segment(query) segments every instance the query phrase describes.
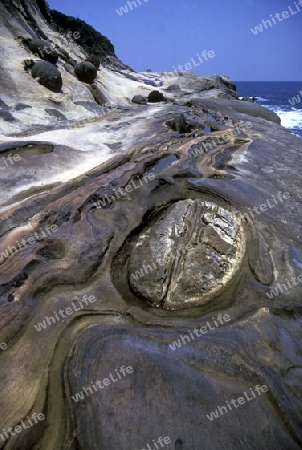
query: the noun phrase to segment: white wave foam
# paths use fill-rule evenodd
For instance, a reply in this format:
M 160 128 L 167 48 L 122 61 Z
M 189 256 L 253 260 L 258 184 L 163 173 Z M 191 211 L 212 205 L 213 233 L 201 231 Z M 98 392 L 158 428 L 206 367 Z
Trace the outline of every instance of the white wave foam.
M 262 102 L 270 101 L 268 99 L 260 97 L 256 97 L 257 99 L 257 101 L 264 101 Z
M 270 105 L 267 105 L 267 109 L 268 108 L 274 111 L 281 119 L 281 125 L 289 129 L 297 129 L 301 130 L 302 128 L 302 109 L 296 109 L 292 108 L 291 110 L 284 110 L 282 107 Z

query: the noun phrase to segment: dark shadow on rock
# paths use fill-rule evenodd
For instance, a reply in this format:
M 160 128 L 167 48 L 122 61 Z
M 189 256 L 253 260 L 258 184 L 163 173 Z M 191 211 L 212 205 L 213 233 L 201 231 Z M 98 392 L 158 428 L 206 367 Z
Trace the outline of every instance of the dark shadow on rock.
M 58 121 L 67 121 L 67 120 L 66 116 L 59 111 L 55 109 L 50 108 L 46 108 L 45 111 L 51 116 L 57 118 Z
M 97 104 L 93 102 L 87 101 L 75 101 L 74 103 L 83 107 L 89 111 L 94 113 L 98 113 L 98 114 L 103 112 L 103 109 Z
M 1 118 L 5 119 L 3 120 L 7 122 L 12 122 L 16 120 L 12 114 L 9 111 L 5 110 L 1 110 L 0 108 L 0 118 Z

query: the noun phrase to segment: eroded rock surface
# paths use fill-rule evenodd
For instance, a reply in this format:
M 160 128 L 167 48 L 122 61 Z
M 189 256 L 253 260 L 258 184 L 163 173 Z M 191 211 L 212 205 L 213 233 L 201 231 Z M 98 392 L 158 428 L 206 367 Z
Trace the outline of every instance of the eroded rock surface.
M 97 83 L 116 108 L 98 106 L 89 89 L 70 74 L 64 74 L 65 86 L 70 81 L 71 93 L 50 94 L 32 78 L 11 62 L 1 61 L 11 77 L 1 79 L 0 84 L 8 87 L 0 101 L 1 112 L 14 115 L 16 123 L 3 120 L 0 148 L 1 161 L 0 182 L 2 186 L 0 236 L 0 448 L 7 450 L 89 450 L 144 449 L 160 436 L 170 436 L 169 449 L 183 450 L 261 449 L 298 450 L 302 445 L 302 384 L 301 325 L 302 211 L 301 140 L 280 126 L 278 116 L 251 103 L 237 100 L 232 81 L 225 77 L 165 76 L 151 73 L 137 74 L 126 70 L 113 73 L 100 67 Z M 147 96 L 153 88 L 140 80 L 162 76 L 165 101 L 154 105 L 135 105 L 130 100 L 135 95 Z M 37 412 L 46 418 L 10 436 L 10 430 Z M 7 12 L 24 2 L 4 2 L 0 6 L 16 29 L 20 27 Z M 25 51 L 9 38 L 12 27 L 3 32 L 21 62 Z M 52 28 L 37 15 L 40 38 L 46 39 Z M 33 12 L 42 3 L 29 2 L 28 9 Z M 231 401 L 241 397 L 247 401 L 235 407 Z M 36 116 L 35 124 L 46 128 L 33 130 L 31 119 Z M 165 91 L 172 84 L 180 85 L 180 90 Z M 25 84 L 12 82 L 19 77 Z M 182 127 L 175 126 L 182 116 Z M 258 394 L 259 385 L 267 387 Z M 32 114 L 27 122 L 24 113 Z
M 140 235 L 134 249 L 131 254 L 129 265 L 129 276 L 131 287 L 137 292 L 148 300 L 151 304 L 170 309 L 188 307 L 195 305 L 204 304 L 208 301 L 212 302 L 216 292 L 221 290 L 237 272 L 244 254 L 245 242 L 242 229 L 230 212 L 212 203 L 198 200 L 183 200 L 175 204 L 157 218 L 156 223 Z

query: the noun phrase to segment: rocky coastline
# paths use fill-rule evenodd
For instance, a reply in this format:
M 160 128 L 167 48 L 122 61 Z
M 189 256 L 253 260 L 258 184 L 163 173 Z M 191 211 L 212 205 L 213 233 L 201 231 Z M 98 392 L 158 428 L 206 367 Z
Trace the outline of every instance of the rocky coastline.
M 301 282 L 273 295 L 268 294 L 289 279 L 300 277 L 302 262 L 302 201 L 301 140 L 280 125 L 280 117 L 264 107 L 238 97 L 234 83 L 225 75 L 196 76 L 193 72 L 134 72 L 114 55 L 99 66 L 75 41 L 59 33 L 52 23 L 47 3 L 42 0 L 1 0 L 0 5 L 2 41 L 0 55 L 3 76 L 0 80 L 0 156 L 5 162 L 0 177 L 2 187 L 0 235 L 0 379 L 0 427 L 7 435 L 0 448 L 14 450 L 52 450 L 139 449 L 160 436 L 169 436 L 169 449 L 191 450 L 210 449 L 255 449 L 273 447 L 283 450 L 299 450 L 302 444 Z M 113 372 L 131 367 L 131 375 L 119 374 L 119 380 L 78 401 L 71 400 Z M 94 299 L 49 325 L 40 333 L 36 325 L 56 312 L 70 310 L 73 300 L 85 297 Z M 19 433 L 9 433 L 34 412 L 45 418 Z M 239 404 L 222 417 L 209 421 L 217 405 L 225 408 L 233 397 Z M 244 405 L 238 401 L 243 392 L 253 396 L 253 402 Z M 13 252 L 17 244 L 38 234 L 39 238 Z M 192 331 L 207 328 L 197 340 Z M 252 389 L 267 387 L 257 396 Z M 45 59 L 37 58 L 43 45 Z M 6 258 L 1 254 L 11 248 Z M 181 335 L 181 346 L 175 347 Z

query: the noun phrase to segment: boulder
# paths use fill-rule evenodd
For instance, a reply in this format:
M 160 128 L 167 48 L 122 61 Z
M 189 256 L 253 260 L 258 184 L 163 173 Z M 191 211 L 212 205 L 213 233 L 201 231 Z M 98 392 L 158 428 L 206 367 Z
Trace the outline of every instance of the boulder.
M 193 114 L 183 113 L 181 113 L 170 119 L 165 123 L 168 127 L 175 131 L 177 131 L 181 134 L 185 133 L 189 133 L 194 129 L 204 129 L 205 127 L 205 121 L 203 120 L 199 117 Z
M 167 90 L 170 91 L 180 91 L 181 89 L 179 85 L 175 84 L 173 85 L 171 85 L 167 87 Z
M 252 102 L 252 103 L 256 101 L 258 99 L 255 97 L 243 97 L 242 96 L 241 101 L 245 101 Z
M 96 68 L 98 70 L 101 64 L 101 60 L 98 56 L 94 55 L 91 55 L 85 60 L 93 64 Z
M 166 100 L 163 94 L 160 92 L 156 90 L 150 92 L 148 96 L 148 102 L 152 103 L 161 102 Z
M 93 83 L 97 76 L 97 70 L 95 66 L 95 65 L 90 62 L 86 61 L 80 63 L 75 67 L 74 72 L 79 80 L 88 84 L 92 84 Z
M 36 40 L 32 39 L 27 41 L 29 50 L 36 56 L 53 64 L 56 64 L 58 60 L 58 54 L 56 50 L 54 49 L 52 44 L 47 41 L 41 40 Z
M 59 70 L 54 65 L 47 61 L 39 61 L 34 64 L 33 68 L 31 73 L 33 78 L 37 79 L 38 82 L 42 85 L 54 92 L 60 92 L 63 84 L 61 74 Z
M 147 97 L 145 97 L 141 95 L 135 95 L 132 99 L 131 101 L 134 103 L 141 105 L 146 105 L 147 103 Z
M 249 102 L 244 102 L 237 100 L 221 99 L 219 102 L 221 106 L 221 111 L 223 106 L 226 107 L 231 108 L 236 111 L 245 114 L 255 117 L 259 117 L 264 119 L 268 121 L 271 121 L 278 124 L 281 124 L 281 120 L 279 116 L 274 112 L 262 106 L 255 103 Z
M 26 72 L 31 69 L 35 65 L 35 61 L 31 59 L 27 59 L 23 61 L 23 65 L 24 69 Z

